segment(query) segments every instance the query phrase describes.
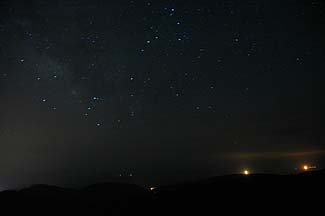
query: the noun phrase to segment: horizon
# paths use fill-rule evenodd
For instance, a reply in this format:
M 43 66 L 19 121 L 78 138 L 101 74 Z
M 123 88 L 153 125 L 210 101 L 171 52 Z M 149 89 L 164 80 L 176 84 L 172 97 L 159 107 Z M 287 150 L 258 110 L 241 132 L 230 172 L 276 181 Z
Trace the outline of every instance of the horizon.
M 282 173 L 260 172 L 252 172 L 252 170 L 241 170 L 240 172 L 232 173 L 217 175 L 210 176 L 200 177 L 193 179 L 185 179 L 177 181 L 160 184 L 139 184 L 131 180 L 128 181 L 124 179 L 123 181 L 112 181 L 108 180 L 108 181 L 99 182 L 83 185 L 75 186 L 59 185 L 42 183 L 38 183 L 21 186 L 14 188 L 0 189 L 0 192 L 11 191 L 19 191 L 30 188 L 34 187 L 43 186 L 56 187 L 65 189 L 82 190 L 90 186 L 99 186 L 108 184 L 115 185 L 113 184 L 126 185 L 136 185 L 141 187 L 146 190 L 151 191 L 163 187 L 167 187 L 185 184 L 192 183 L 198 183 L 198 182 L 210 179 L 217 179 L 220 177 L 243 176 L 241 177 L 258 176 L 262 175 L 265 176 L 295 176 L 303 174 L 324 172 L 325 169 L 314 167 L 309 168 L 311 169 L 305 170 L 303 166 L 299 168 L 294 168 L 294 172 Z

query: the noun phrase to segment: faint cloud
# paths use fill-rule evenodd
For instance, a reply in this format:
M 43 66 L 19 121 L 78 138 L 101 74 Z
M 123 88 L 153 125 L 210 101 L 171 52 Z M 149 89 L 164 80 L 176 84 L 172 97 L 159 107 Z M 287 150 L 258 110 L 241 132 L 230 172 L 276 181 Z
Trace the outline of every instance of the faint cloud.
M 256 159 L 275 158 L 281 158 L 300 157 L 325 155 L 325 150 L 311 150 L 310 151 L 306 151 L 286 152 L 247 152 L 231 153 L 225 154 L 226 159 L 227 158 L 236 159 Z

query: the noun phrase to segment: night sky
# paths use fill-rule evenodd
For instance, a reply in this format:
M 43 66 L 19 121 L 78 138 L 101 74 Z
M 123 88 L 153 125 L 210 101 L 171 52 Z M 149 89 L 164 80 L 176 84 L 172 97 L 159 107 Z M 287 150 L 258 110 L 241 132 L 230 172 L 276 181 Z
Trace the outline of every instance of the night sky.
M 245 168 L 258 172 L 288 173 L 305 163 L 325 168 L 324 128 L 320 120 L 323 113 L 321 89 L 325 66 L 325 4 L 320 0 L 245 0 L 203 1 L 167 0 L 163 1 L 111 0 L 26 1 L 2 0 L 0 4 L 0 189 L 39 183 L 76 186 L 108 181 L 128 180 L 140 184 L 158 184 L 239 172 Z

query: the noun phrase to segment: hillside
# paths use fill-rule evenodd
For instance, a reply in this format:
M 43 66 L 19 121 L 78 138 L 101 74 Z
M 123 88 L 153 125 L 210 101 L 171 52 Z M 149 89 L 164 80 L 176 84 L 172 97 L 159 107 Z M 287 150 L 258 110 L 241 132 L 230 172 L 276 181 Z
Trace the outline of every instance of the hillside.
M 117 183 L 107 183 L 92 185 L 82 189 L 71 189 L 45 185 L 36 185 L 20 190 L 14 191 L 5 191 L 0 193 L 1 210 L 8 210 L 13 213 L 30 213 L 42 215 L 70 213 L 75 215 L 77 213 L 87 213 L 91 215 L 100 215 L 104 213 L 108 215 L 127 215 L 131 214 L 152 215 L 182 215 L 195 213 L 201 215 L 207 215 L 212 213 L 245 211 L 250 212 L 258 212 L 261 208 L 265 211 L 275 213 L 282 211 L 298 212 L 302 210 L 315 211 L 322 206 L 322 199 L 321 197 L 324 193 L 325 171 L 318 171 L 302 173 L 295 175 L 280 175 L 254 174 L 246 176 L 242 175 L 234 175 L 214 177 L 195 182 L 190 182 L 174 185 L 161 186 L 152 191 L 136 185 Z

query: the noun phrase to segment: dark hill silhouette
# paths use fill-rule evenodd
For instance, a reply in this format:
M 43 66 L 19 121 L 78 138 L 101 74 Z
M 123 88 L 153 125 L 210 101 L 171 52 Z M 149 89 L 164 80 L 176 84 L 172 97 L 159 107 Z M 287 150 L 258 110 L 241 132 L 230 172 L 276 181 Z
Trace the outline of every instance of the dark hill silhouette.
M 310 216 L 314 210 L 322 210 L 323 202 L 322 197 L 325 191 L 325 170 L 291 175 L 254 174 L 246 176 L 242 175 L 233 175 L 214 177 L 198 181 L 157 187 L 153 192 L 133 184 L 115 183 L 107 183 L 91 185 L 82 189 L 71 189 L 45 185 L 35 185 L 25 189 L 14 191 L 5 191 L 0 193 L 0 206 L 2 211 L 8 210 L 13 214 L 18 213 L 44 215 L 78 214 L 97 215 L 183 215 L 192 214 L 203 215 L 222 214 L 224 210 L 228 214 L 239 211 L 245 212 L 270 213 L 278 214 L 287 211 L 294 214 L 306 210 Z
M 320 171 L 308 172 L 295 175 L 272 175 L 268 174 L 234 175 L 215 177 L 195 182 L 190 182 L 183 184 L 159 187 L 155 192 L 162 211 L 165 209 L 172 209 L 179 214 L 189 214 L 195 212 L 198 214 L 213 212 L 219 212 L 245 211 L 245 209 L 250 212 L 255 211 L 260 208 L 266 210 L 270 213 L 278 214 L 280 210 L 289 210 L 290 212 L 299 211 L 306 209 L 310 212 L 322 206 L 323 200 L 321 197 L 325 190 L 325 170 Z
M 31 196 L 50 197 L 57 197 L 62 195 L 66 195 L 69 193 L 71 194 L 75 192 L 75 190 L 71 189 L 65 188 L 49 185 L 43 185 L 39 184 L 41 185 L 32 185 L 31 187 L 25 188 L 19 191 L 21 195 L 27 196 Z
M 153 194 L 147 190 L 139 186 L 133 184 L 115 183 L 103 183 L 89 186 L 81 190 L 80 192 L 83 203 L 90 209 L 94 209 L 100 211 L 104 210 L 111 213 L 117 215 L 138 212 L 143 214 L 146 210 L 146 206 L 152 202 L 153 198 Z

